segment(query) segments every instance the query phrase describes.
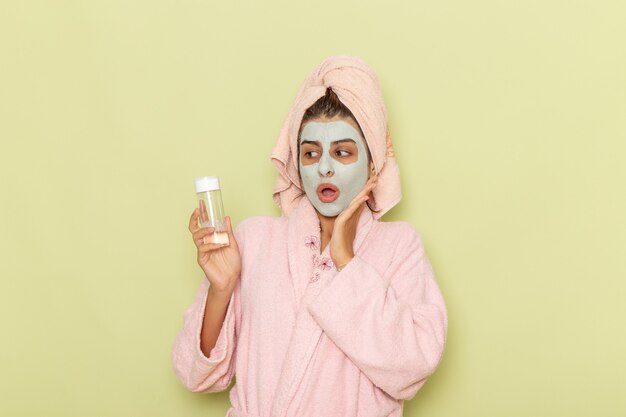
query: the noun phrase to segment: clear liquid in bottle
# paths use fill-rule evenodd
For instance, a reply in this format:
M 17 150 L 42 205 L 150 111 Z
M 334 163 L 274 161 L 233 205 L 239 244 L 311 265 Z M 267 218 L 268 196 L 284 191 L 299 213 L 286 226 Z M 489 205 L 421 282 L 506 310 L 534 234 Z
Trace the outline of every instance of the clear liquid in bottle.
M 205 237 L 205 243 L 213 243 L 225 245 L 229 244 L 227 228 L 219 183 L 219 178 L 215 176 L 200 177 L 195 179 L 196 193 L 198 198 L 200 215 L 199 218 L 201 227 L 211 227 L 215 228 L 214 233 Z

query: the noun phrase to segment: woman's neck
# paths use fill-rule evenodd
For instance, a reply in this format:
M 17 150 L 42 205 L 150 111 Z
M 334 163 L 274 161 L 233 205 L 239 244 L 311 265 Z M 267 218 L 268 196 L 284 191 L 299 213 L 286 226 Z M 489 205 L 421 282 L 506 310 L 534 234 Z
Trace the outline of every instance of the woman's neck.
M 320 237 L 321 243 L 320 252 L 323 252 L 326 246 L 330 241 L 332 237 L 333 228 L 336 217 L 327 217 L 317 213 L 319 218 L 320 226 Z

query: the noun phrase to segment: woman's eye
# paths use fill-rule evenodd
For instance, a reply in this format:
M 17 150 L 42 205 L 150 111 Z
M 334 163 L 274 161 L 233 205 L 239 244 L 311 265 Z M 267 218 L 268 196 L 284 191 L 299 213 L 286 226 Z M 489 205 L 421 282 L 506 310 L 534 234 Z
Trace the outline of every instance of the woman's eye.
M 309 158 L 317 156 L 317 152 L 315 151 L 309 151 L 305 153 L 305 156 L 309 157 Z M 311 155 L 314 154 L 316 155 Z
M 351 153 L 347 151 L 343 150 L 340 150 L 336 151 L 336 154 L 338 154 L 338 156 L 347 156 L 351 155 Z M 343 152 L 345 154 L 339 154 Z

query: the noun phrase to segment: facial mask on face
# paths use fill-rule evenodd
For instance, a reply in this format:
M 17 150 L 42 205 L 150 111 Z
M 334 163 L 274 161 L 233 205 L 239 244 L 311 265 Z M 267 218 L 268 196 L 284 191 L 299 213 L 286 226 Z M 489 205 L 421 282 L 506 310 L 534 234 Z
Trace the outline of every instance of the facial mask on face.
M 368 162 L 366 146 L 364 140 L 356 129 L 343 120 L 328 122 L 307 122 L 302 130 L 299 141 L 317 141 L 321 144 L 322 150 L 317 163 L 306 165 L 302 165 L 302 151 L 299 157 L 299 165 L 304 191 L 314 207 L 323 215 L 329 217 L 337 216 L 342 210 L 346 208 L 367 183 L 368 175 Z M 352 139 L 356 144 L 358 160 L 348 164 L 340 162 L 341 157 L 331 155 L 331 143 L 343 139 Z M 318 187 L 323 183 L 332 184 L 338 189 L 337 193 L 318 193 Z M 329 171 L 334 173 L 329 177 Z

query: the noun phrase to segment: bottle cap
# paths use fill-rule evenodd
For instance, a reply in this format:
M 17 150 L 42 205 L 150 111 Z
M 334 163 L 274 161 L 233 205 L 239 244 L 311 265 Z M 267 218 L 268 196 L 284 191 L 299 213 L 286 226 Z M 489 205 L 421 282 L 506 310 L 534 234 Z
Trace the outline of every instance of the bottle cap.
M 219 180 L 218 176 L 206 176 L 204 177 L 200 177 L 195 179 L 195 183 L 196 193 L 211 191 L 220 189 Z

